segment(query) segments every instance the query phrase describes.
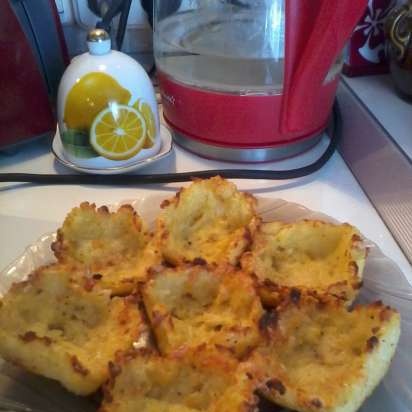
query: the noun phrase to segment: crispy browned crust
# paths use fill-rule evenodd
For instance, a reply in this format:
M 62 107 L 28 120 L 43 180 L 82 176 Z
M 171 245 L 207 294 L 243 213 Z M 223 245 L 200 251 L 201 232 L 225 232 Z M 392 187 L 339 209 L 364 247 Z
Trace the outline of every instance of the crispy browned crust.
M 14 285 L 2 300 L 0 308 L 0 355 L 5 359 L 15 363 L 32 372 L 58 381 L 69 390 L 80 395 L 86 395 L 95 392 L 108 377 L 107 363 L 114 358 L 117 351 L 127 349 L 145 333 L 147 329 L 138 305 L 138 297 L 110 298 L 110 292 L 101 287 L 99 278 L 93 279 L 93 288 L 83 274 L 75 273 L 72 267 L 58 263 L 37 269 L 26 281 Z
M 82 202 L 79 207 L 73 209 L 66 218 L 62 227 L 57 230 L 57 238 L 51 247 L 56 257 L 60 261 L 69 261 L 72 259 L 80 262 L 78 263 L 87 263 L 81 257 L 73 256 L 73 242 L 83 240 L 76 238 L 77 233 L 70 233 L 82 228 L 72 227 L 78 224 L 85 223 L 93 224 L 98 223 L 102 225 L 109 222 L 109 220 L 117 215 L 122 214 L 126 216 L 129 221 L 129 230 L 133 232 L 137 236 L 141 235 L 146 236 L 147 232 L 140 217 L 130 204 L 123 205 L 115 212 L 110 212 L 107 206 L 96 207 L 95 203 Z M 76 222 L 77 219 L 81 219 L 82 214 L 87 214 L 89 219 L 94 219 L 90 222 Z M 105 260 L 105 264 L 110 264 L 113 257 L 109 256 L 99 257 Z M 93 238 L 86 240 L 93 240 Z
M 332 298 L 301 295 L 298 300 L 291 297 L 282 301 L 280 305 L 267 316 L 261 327 L 267 338 L 267 343 L 257 350 L 266 361 L 264 368 L 268 382 L 262 393 L 269 399 L 282 406 L 301 412 L 330 412 L 335 411 L 352 412 L 356 411 L 373 390 L 386 373 L 398 342 L 400 329 L 399 314 L 394 310 L 378 302 L 365 306 L 358 305 L 349 312 L 340 301 Z
M 259 320 L 263 314 L 263 310 L 256 292 L 253 279 L 244 273 L 229 266 L 222 266 L 218 268 L 206 265 L 187 265 L 176 268 L 159 268 L 158 273 L 153 273 L 143 289 L 143 298 L 148 316 L 160 349 L 162 353 L 170 353 L 182 348 L 193 347 L 206 343 L 213 346 L 228 350 L 237 357 L 241 358 L 245 356 L 259 344 L 261 338 L 258 326 Z M 163 293 L 167 288 L 168 294 Z
M 84 202 L 78 207 L 73 209 L 66 218 L 62 227 L 58 229 L 56 241 L 52 245 L 52 249 L 59 262 L 74 265 L 90 274 L 94 274 L 100 276 L 103 284 L 112 291 L 112 295 L 126 295 L 132 292 L 141 281 L 145 279 L 150 266 L 158 264 L 161 260 L 160 252 L 153 245 L 152 238 L 143 221 L 131 205 L 123 205 L 115 212 L 110 212 L 106 205 L 97 209 L 95 204 Z M 91 280 L 88 286 L 93 287 L 93 283 Z
M 131 351 L 124 353 L 119 353 L 115 363 L 110 364 L 110 378 L 104 387 L 104 398 L 100 411 L 111 412 L 119 412 L 133 409 L 141 412 L 158 410 L 175 412 L 192 410 L 208 412 L 251 412 L 256 410 L 257 400 L 254 393 L 258 383 L 253 374 L 253 365 L 246 362 L 240 364 L 224 352 L 217 350 L 211 351 L 202 346 L 193 349 L 180 351 L 161 357 L 154 351 L 147 350 Z
M 260 226 L 253 239 L 252 248 L 242 256 L 241 263 L 243 269 L 257 278 L 259 293 L 263 302 L 267 306 L 275 307 L 288 290 L 295 288 L 302 293 L 315 296 L 332 296 L 350 305 L 357 295 L 362 284 L 362 276 L 367 250 L 357 230 L 349 224 L 336 225 L 316 220 L 305 220 L 295 223 L 285 224 L 278 222 L 267 223 Z M 308 241 L 319 239 L 318 251 Z M 331 249 L 326 253 L 322 253 L 322 246 Z
M 233 183 L 232 183 L 218 176 L 205 180 L 195 180 L 189 187 L 181 189 L 174 198 L 166 200 L 162 203 L 162 210 L 157 219 L 155 233 L 156 243 L 166 261 L 174 265 L 178 265 L 192 262 L 199 258 L 211 263 L 229 263 L 234 265 L 238 263 L 240 256 L 250 244 L 251 238 L 260 222 L 256 212 L 256 200 L 252 195 L 240 192 Z

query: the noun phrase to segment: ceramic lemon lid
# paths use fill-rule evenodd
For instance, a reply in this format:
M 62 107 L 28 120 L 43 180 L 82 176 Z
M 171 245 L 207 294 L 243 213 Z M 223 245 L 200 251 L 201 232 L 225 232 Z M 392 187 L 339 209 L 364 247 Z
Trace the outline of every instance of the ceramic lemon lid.
M 135 60 L 120 52 L 111 50 L 110 36 L 104 30 L 96 29 L 89 32 L 87 39 L 89 52 L 74 58 L 62 77 L 58 95 L 58 112 L 59 128 L 65 156 L 70 161 L 83 167 L 111 167 L 128 163 L 155 155 L 160 150 L 159 120 L 155 95 L 151 82 L 145 71 Z

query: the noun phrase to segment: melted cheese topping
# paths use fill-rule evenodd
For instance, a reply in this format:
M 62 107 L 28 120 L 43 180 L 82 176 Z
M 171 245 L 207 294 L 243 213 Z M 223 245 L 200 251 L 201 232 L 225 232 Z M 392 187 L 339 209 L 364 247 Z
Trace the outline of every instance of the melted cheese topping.
M 322 293 L 329 293 L 337 295 L 350 302 L 355 298 L 361 281 L 366 254 L 366 249 L 363 245 L 358 231 L 353 227 L 347 224 L 335 225 L 318 221 L 304 221 L 290 224 L 284 224 L 276 222 L 264 224 L 254 240 L 252 250 L 242 258 L 242 265 L 247 271 L 255 274 L 263 285 L 269 283 L 281 287 L 294 287 L 300 289 L 310 289 Z M 267 294 L 270 294 L 270 290 L 266 290 Z
M 244 370 L 232 359 L 222 354 L 205 352 L 202 348 L 191 352 L 185 352 L 181 358 L 171 356 L 162 358 L 155 355 L 137 355 L 132 359 L 120 364 L 120 374 L 114 378 L 114 382 L 110 385 L 108 390 L 110 402 L 103 403 L 103 409 L 108 412 L 130 412 L 134 411 L 145 412 L 193 412 L 197 411 L 212 412 L 246 412 L 251 410 L 256 401 L 253 396 L 254 384 L 247 376 Z
M 138 282 L 146 278 L 148 268 L 160 262 L 160 255 L 149 241 L 149 236 L 141 219 L 131 207 L 127 205 L 122 206 L 117 212 L 111 213 L 104 207 L 98 209 L 88 203 L 82 203 L 79 208 L 74 208 L 68 215 L 59 231 L 57 240 L 52 247 L 59 261 L 77 266 L 90 273 L 97 273 L 102 276 L 102 283 L 111 290 L 114 295 L 124 295 L 132 292 Z
M 208 263 L 227 262 L 235 264 L 249 242 L 247 233 L 254 231 L 256 223 L 255 200 L 251 197 L 239 192 L 233 184 L 218 177 L 209 180 L 197 181 L 188 188 L 181 191 L 177 197 L 170 201 L 161 213 L 157 221 L 157 234 L 162 252 L 167 260 L 174 264 L 191 261 L 202 256 Z
M 231 270 L 226 273 L 213 272 L 201 266 L 184 269 L 169 269 L 160 273 L 146 285 L 143 294 L 146 308 L 157 338 L 159 346 L 163 353 L 169 353 L 181 347 L 194 347 L 205 343 L 209 345 L 217 345 L 229 348 L 239 357 L 257 345 L 259 338 L 258 322 L 263 313 L 262 308 L 251 279 L 245 274 Z
M 270 399 L 283 406 L 302 412 L 315 410 L 355 412 L 383 377 L 388 368 L 399 338 L 400 326 L 399 314 L 379 303 L 356 308 L 350 313 L 345 307 L 335 301 L 320 304 L 309 298 L 305 298 L 297 304 L 291 302 L 282 305 L 278 312 L 276 325 L 272 328 L 271 345 L 262 348 L 264 358 L 269 360 L 267 365 L 276 381 L 265 393 Z
M 110 298 L 110 291 L 101 289 L 97 284 L 91 290 L 70 277 L 71 268 L 59 265 L 54 265 L 35 272 L 29 281 L 15 285 L 1 302 L 0 313 L 0 353 L 5 359 L 17 362 L 31 371 L 59 381 L 67 388 L 77 394 L 91 394 L 108 378 L 107 365 L 118 350 L 129 348 L 146 328 L 137 305 L 120 298 Z M 80 275 L 73 278 L 80 280 Z

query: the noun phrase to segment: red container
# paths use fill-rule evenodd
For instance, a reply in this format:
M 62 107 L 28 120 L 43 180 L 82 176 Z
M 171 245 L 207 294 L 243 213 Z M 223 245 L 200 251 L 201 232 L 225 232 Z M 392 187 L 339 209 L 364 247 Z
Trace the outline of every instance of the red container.
M 356 27 L 352 36 L 345 50 L 345 62 L 343 70 L 344 74 L 350 76 L 356 76 L 387 73 L 389 70 L 389 65 L 386 54 L 384 26 L 386 18 L 392 10 L 397 4 L 397 0 L 369 0 L 367 9 Z
M 54 135 L 56 128 L 56 120 L 54 116 L 54 101 L 60 77 L 69 60 L 57 9 L 54 0 L 21 0 L 17 2 L 10 0 L 1 0 L 0 5 L 0 68 L 2 107 L 0 114 L 0 148 L 4 148 L 47 135 Z

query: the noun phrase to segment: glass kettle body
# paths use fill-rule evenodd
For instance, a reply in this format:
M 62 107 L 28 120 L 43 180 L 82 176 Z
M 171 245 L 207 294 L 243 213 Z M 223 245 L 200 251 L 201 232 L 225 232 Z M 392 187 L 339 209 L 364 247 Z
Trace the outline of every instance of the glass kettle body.
M 326 127 L 335 95 L 341 65 L 339 56 L 347 39 L 366 6 L 367 0 L 183 0 L 179 8 L 171 12 L 166 6 L 168 0 L 155 0 L 154 49 L 164 107 L 164 117 L 174 131 L 176 140 L 191 150 L 207 156 L 229 160 L 262 161 L 293 154 L 307 148 Z

